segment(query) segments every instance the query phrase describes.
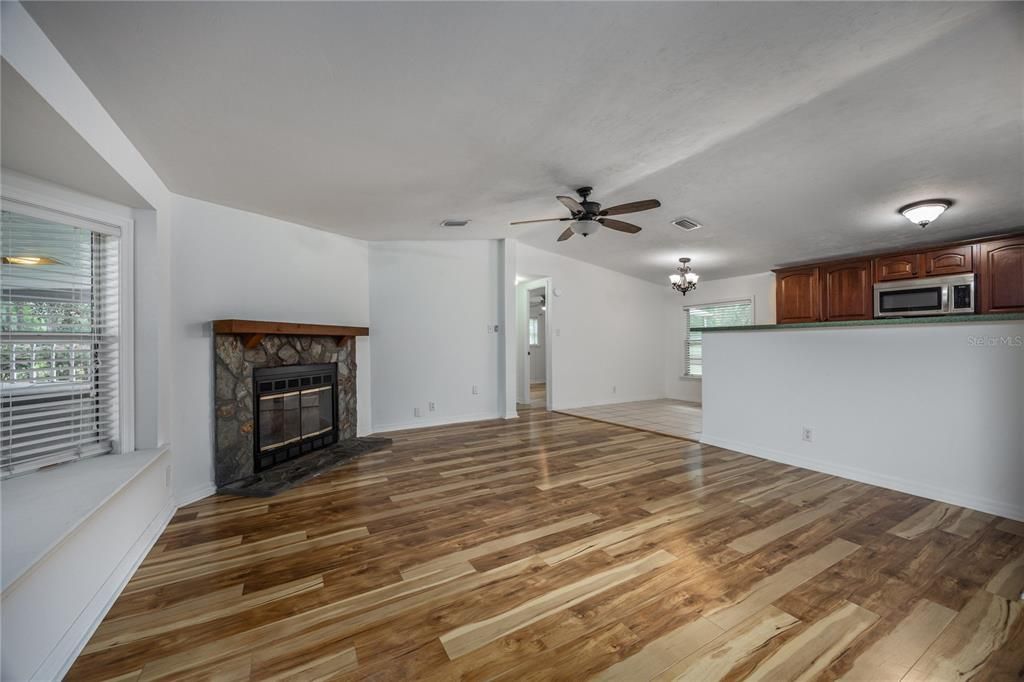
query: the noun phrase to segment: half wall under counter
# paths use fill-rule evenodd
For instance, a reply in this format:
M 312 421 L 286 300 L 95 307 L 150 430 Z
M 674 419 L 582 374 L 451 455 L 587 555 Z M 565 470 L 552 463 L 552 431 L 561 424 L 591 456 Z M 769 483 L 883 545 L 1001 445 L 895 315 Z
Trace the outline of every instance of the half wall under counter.
M 704 337 L 703 442 L 760 457 L 1024 521 L 1024 314 L 931 318 L 873 320 L 709 329 Z M 810 441 L 804 440 L 804 429 L 810 429 Z

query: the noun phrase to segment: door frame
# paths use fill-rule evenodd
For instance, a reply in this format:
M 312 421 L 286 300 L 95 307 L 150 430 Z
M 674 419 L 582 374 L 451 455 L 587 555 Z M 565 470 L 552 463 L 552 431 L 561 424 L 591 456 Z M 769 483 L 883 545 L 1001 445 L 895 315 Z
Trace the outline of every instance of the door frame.
M 545 409 L 552 410 L 553 404 L 553 373 L 554 339 L 552 319 L 554 315 L 553 286 L 552 277 L 542 277 L 524 281 L 519 284 L 517 303 L 520 312 L 517 319 L 519 345 L 517 375 L 517 401 L 524 404 L 529 404 L 530 367 L 529 362 L 530 347 L 528 341 L 529 299 L 529 290 L 543 287 L 545 291 L 545 343 L 543 347 L 545 363 Z

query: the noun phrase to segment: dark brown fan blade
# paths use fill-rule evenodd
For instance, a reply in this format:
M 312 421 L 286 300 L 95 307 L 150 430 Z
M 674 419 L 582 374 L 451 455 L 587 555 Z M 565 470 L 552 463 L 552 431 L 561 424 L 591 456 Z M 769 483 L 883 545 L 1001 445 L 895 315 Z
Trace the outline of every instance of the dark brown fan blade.
M 559 242 L 564 241 L 572 237 L 574 233 L 571 226 L 563 231 L 557 240 Z
M 518 225 L 522 224 L 535 223 L 557 221 L 566 221 L 574 219 L 570 217 L 566 217 L 564 218 L 559 218 L 541 219 L 533 220 L 515 221 L 510 223 L 510 225 Z
M 654 198 L 647 200 L 632 202 L 614 206 L 601 210 L 599 215 L 603 216 L 618 215 L 649 210 L 660 207 L 662 203 Z
M 573 215 L 583 212 L 583 206 L 576 200 L 571 197 L 559 195 L 555 198 L 562 203 L 567 208 L 568 208 Z
M 633 224 L 615 219 L 605 218 L 599 218 L 598 222 L 611 229 L 631 234 L 638 233 L 642 228 Z

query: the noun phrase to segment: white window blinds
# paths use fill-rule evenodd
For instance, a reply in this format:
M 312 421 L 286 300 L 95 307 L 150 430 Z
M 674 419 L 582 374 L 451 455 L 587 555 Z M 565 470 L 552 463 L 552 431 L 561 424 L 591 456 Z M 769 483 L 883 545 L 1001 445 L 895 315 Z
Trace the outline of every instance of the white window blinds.
M 64 461 L 114 451 L 118 446 L 119 256 L 120 233 L 117 228 L 80 220 L 6 201 L 0 222 L 0 439 L 0 471 L 4 477 Z
M 724 303 L 691 306 L 684 308 L 686 335 L 684 343 L 684 376 L 702 377 L 702 368 L 703 354 L 702 349 L 703 329 L 715 327 L 724 327 L 748 325 L 752 324 L 752 305 L 750 300 L 744 300 Z

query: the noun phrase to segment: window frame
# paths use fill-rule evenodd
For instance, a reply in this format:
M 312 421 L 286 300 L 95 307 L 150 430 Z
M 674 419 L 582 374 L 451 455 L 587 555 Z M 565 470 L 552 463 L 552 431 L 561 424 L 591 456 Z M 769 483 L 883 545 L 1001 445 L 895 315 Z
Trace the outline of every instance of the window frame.
M 540 347 L 540 332 L 539 317 L 534 317 L 530 316 L 528 320 L 527 330 L 528 344 L 531 347 Z
M 50 191 L 48 187 L 32 188 L 9 182 L 5 174 L 4 185 L 0 191 L 0 207 L 22 214 L 110 235 L 118 235 L 118 313 L 119 317 L 118 340 L 118 419 L 116 448 L 108 456 L 135 452 L 134 327 L 134 222 L 129 216 L 131 209 L 110 203 L 111 208 L 124 208 L 125 215 L 118 215 L 104 209 L 109 202 L 97 199 L 95 205 L 90 205 L 90 197 L 70 191 L 59 192 L 57 187 Z M 40 469 L 34 469 L 14 475 L 19 476 L 30 475 Z
M 751 325 L 756 324 L 756 313 L 755 296 L 745 297 L 691 304 L 682 306 L 683 320 L 683 335 L 681 347 L 680 379 L 702 381 L 703 374 L 699 375 L 689 374 L 690 369 L 687 361 L 690 331 L 689 321 L 691 308 L 703 308 L 726 305 L 733 305 L 747 303 L 750 307 L 750 313 Z

